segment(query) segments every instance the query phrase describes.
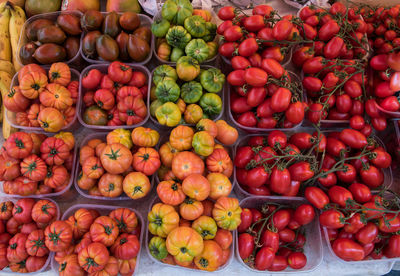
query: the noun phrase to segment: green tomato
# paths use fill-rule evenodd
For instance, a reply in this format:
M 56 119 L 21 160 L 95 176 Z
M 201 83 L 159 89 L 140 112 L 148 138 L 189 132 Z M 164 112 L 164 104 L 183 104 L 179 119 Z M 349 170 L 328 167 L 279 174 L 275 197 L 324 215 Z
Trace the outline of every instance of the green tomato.
M 209 115 L 203 112 L 202 120 L 203 119 L 208 119 L 211 117 Z
M 179 108 L 176 104 L 171 102 L 167 102 L 162 105 L 162 106 L 158 107 L 155 114 L 157 119 L 160 124 L 169 126 L 170 127 L 176 126 L 180 121 L 182 117 Z
M 203 37 L 206 33 L 206 22 L 201 16 L 197 15 L 192 15 L 194 16 L 187 17 L 184 22 L 184 26 L 187 31 L 194 37 Z
M 159 100 L 155 100 L 151 103 L 150 108 L 150 112 L 151 116 L 155 117 L 156 110 L 162 105 L 164 104 Z
M 190 42 L 191 38 L 191 35 L 181 26 L 175 26 L 171 28 L 167 31 L 166 38 L 168 44 L 174 47 L 179 47 L 177 48 L 185 49 L 186 45 Z
M 207 45 L 209 49 L 209 55 L 207 59 L 210 59 L 217 55 L 218 51 L 218 44 L 215 42 L 207 42 Z
M 163 64 L 165 65 L 161 65 L 156 68 L 153 73 L 153 83 L 156 85 L 160 82 L 168 79 L 176 81 L 178 78 L 177 72 L 176 71 L 173 67 Z
M 191 81 L 193 80 L 199 75 L 200 71 L 200 66 L 198 60 L 188 56 L 183 56 L 177 61 L 176 66 L 176 71 L 178 75 L 179 79 L 180 79 L 184 81 Z
M 190 104 L 198 102 L 203 94 L 202 87 L 200 83 L 195 81 L 189 81 L 191 82 L 184 83 L 181 88 L 181 97 L 185 103 Z
M 189 0 L 167 0 L 164 4 L 161 11 L 162 17 L 168 20 L 168 21 L 172 21 L 174 24 L 183 25 L 186 18 L 192 15 L 193 9 L 193 8 Z
M 206 22 L 205 24 L 206 28 L 206 32 L 202 38 L 207 42 L 209 42 L 214 40 L 216 36 L 217 26 L 215 23 L 210 22 Z
M 151 26 L 151 30 L 152 32 L 155 36 L 160 38 L 165 37 L 170 27 L 170 22 L 165 19 L 158 19 L 153 22 Z
M 221 91 L 225 83 L 225 76 L 219 69 L 215 68 L 211 68 L 207 70 L 202 72 L 200 76 L 200 81 L 203 88 L 212 93 L 217 93 Z
M 170 57 L 170 60 L 173 62 L 177 62 L 178 59 L 184 55 L 184 51 L 182 49 L 175 47 L 172 50 Z
M 204 40 L 202 39 L 193 39 L 186 45 L 185 50 L 186 54 L 191 57 L 197 59 L 199 63 L 203 62 L 208 58 L 209 54 L 209 50 L 208 46 Z
M 166 242 L 165 239 L 162 238 L 157 236 L 154 236 L 149 242 L 149 250 L 151 255 L 155 258 L 159 260 L 161 260 L 167 257 L 168 253 L 166 246 Z
M 169 79 L 161 82 L 156 86 L 156 90 L 155 92 L 158 100 L 159 100 L 164 103 L 167 102 L 175 102 L 179 99 L 180 93 L 180 89 L 179 87 L 174 80 L 169 80 Z
M 205 93 L 200 100 L 199 104 L 203 109 L 203 111 L 209 115 L 216 115 L 220 113 L 222 109 L 222 101 L 218 94 L 212 93 Z
M 215 142 L 214 141 L 214 137 L 209 134 L 209 132 L 205 131 L 199 131 L 194 134 L 192 141 L 192 146 L 195 151 L 198 155 L 204 156 L 208 156 L 211 155 L 214 149 Z

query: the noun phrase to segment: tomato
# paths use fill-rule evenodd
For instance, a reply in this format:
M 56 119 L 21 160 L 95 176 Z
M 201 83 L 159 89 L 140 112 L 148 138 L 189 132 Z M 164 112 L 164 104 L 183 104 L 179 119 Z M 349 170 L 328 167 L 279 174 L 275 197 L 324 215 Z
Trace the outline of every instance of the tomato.
M 310 40 L 314 40 L 316 38 L 317 34 L 317 29 L 312 26 L 306 23 L 304 23 L 302 27 L 304 28 L 300 29 L 306 38 Z
M 351 192 L 345 188 L 344 187 L 335 185 L 336 186 L 333 186 L 329 189 L 328 194 L 331 201 L 332 202 L 337 204 L 342 207 L 344 207 L 347 205 L 347 201 L 349 200 L 353 200 L 353 197 Z
M 63 221 L 55 221 L 47 227 L 46 228 L 44 233 L 45 235 L 45 243 L 47 247 L 50 251 L 57 252 L 62 251 L 68 248 L 70 245 L 72 241 L 73 235 L 72 230 L 70 226 L 67 222 Z
M 119 229 L 120 233 L 131 233 L 138 225 L 138 221 L 135 213 L 129 209 L 125 208 L 117 208 L 110 213 L 109 216 L 111 218 L 115 221 Z
M 355 237 L 357 241 L 364 245 L 371 243 L 374 241 L 378 234 L 378 228 L 374 223 L 370 222 L 367 223 L 367 224 L 356 233 Z
M 245 73 L 244 76 L 246 83 L 252 86 L 260 87 L 263 86 L 267 83 L 268 75 L 265 71 L 259 68 L 253 67 L 245 69 Z
M 325 168 L 322 168 L 321 171 L 322 173 L 323 171 L 324 175 L 318 178 L 318 182 L 325 187 L 330 187 L 337 184 L 337 178 L 335 173 L 333 172 L 326 174 L 326 171 L 327 173 L 329 169 Z
M 237 118 L 237 122 L 242 125 L 244 126 L 251 127 L 255 127 L 257 124 L 257 119 L 254 114 L 250 111 L 249 111 L 242 114 Z
M 241 30 L 240 26 L 232 25 L 234 26 L 232 26 L 228 28 L 224 31 L 223 35 L 226 41 L 230 42 L 234 42 L 241 39 L 243 35 L 242 28 Z
M 376 166 L 378 168 L 388 168 L 392 162 L 392 159 L 389 153 L 381 149 L 373 149 L 369 158 L 372 164 Z
M 263 247 L 267 247 L 269 248 L 275 253 L 278 251 L 279 247 L 280 236 L 281 230 L 279 233 L 271 231 L 267 229 L 262 233 L 260 243 L 261 243 Z
M 8 155 L 12 158 L 18 159 L 22 159 L 29 156 L 30 155 L 33 148 L 33 141 L 30 135 L 26 133 L 22 132 L 15 132 L 9 136 L 4 145 L 5 148 Z
M 272 217 L 272 222 L 275 228 L 279 231 L 285 228 L 289 223 L 291 219 L 291 214 L 288 209 L 284 209 L 276 211 Z
M 238 52 L 239 54 L 240 55 L 244 57 L 248 57 L 251 56 L 256 53 L 259 47 L 257 42 L 255 38 L 248 38 L 244 40 L 239 44 Z
M 261 15 L 267 17 L 269 17 L 273 9 L 271 6 L 267 5 L 258 5 L 253 8 L 252 13 L 254 15 Z
M 45 245 L 45 240 L 44 231 L 40 229 L 41 230 L 35 230 L 28 235 L 25 245 L 27 252 L 30 256 L 35 256 L 42 257 L 48 254 L 50 252 L 49 251 Z
M 230 245 L 231 246 L 233 239 L 232 234 L 230 231 L 223 229 L 218 229 L 215 235 L 214 240 L 214 241 L 218 243 L 222 249 L 223 250 L 229 249 Z
M 276 40 L 280 41 L 284 40 L 288 40 L 289 38 L 290 33 L 293 27 L 293 24 L 288 20 L 284 19 L 279 21 L 274 25 L 273 30 L 273 36 Z
M 168 236 L 166 240 L 166 244 L 168 252 L 175 257 L 176 261 L 185 262 L 192 261 L 194 257 L 199 256 L 203 251 L 204 247 L 204 243 L 202 238 L 200 234 L 198 234 L 193 228 L 182 226 L 184 227 L 178 227 L 171 231 Z
M 333 250 L 336 255 L 341 258 L 347 261 L 359 261 L 365 258 L 365 253 L 362 246 L 352 240 L 344 238 L 339 238 L 333 242 L 332 247 Z
M 396 96 L 390 96 L 388 97 L 387 97 L 380 102 L 380 106 L 384 109 L 388 111 L 395 112 L 397 112 L 400 108 L 400 104 Z
M 254 237 L 248 233 L 243 233 L 238 236 L 238 241 L 239 253 L 240 257 L 244 260 L 248 258 L 253 252 L 255 244 L 254 243 Z
M 288 265 L 287 258 L 283 256 L 279 255 L 275 255 L 275 257 L 271 265 L 268 269 L 268 271 L 282 271 L 286 269 Z
M 108 67 L 108 75 L 111 79 L 112 81 L 123 84 L 126 84 L 131 80 L 132 76 L 132 68 L 129 66 L 119 61 L 113 61 Z
M 238 148 L 234 161 L 235 166 L 238 168 L 245 168 L 246 166 L 252 159 L 254 155 L 254 153 L 251 147 L 249 146 L 243 146 Z
M 364 184 L 371 188 L 376 188 L 383 184 L 384 180 L 384 175 L 381 169 L 369 164 L 362 168 L 360 171 L 361 180 L 362 180 Z
M 119 229 L 115 221 L 109 217 L 107 216 L 101 216 L 97 218 L 96 218 L 92 225 L 90 227 L 90 234 L 93 241 L 94 242 L 98 242 L 104 244 L 105 246 L 109 246 L 113 245 L 119 234 Z
M 294 252 L 289 255 L 287 260 L 290 267 L 294 269 L 299 269 L 303 268 L 306 264 L 307 263 L 307 259 L 305 255 L 301 252 Z
M 46 199 L 44 199 L 36 202 L 32 209 L 32 218 L 35 222 L 40 223 L 48 223 L 52 221 L 56 216 L 58 211 L 56 205 L 52 202 Z
M 345 222 L 347 223 L 344 227 L 344 231 L 351 234 L 355 234 L 362 228 L 367 224 L 361 219 L 361 217 L 360 213 L 355 213 Z
M 267 93 L 265 88 L 263 87 L 253 87 L 248 91 L 247 96 L 247 104 L 250 108 L 249 110 L 245 110 L 247 111 L 251 110 L 251 107 L 256 107 L 261 104 L 264 100 L 266 96 Z
M 250 67 L 250 63 L 248 59 L 242 56 L 236 56 L 231 59 L 231 64 L 233 68 L 233 69 L 238 70 L 243 70 L 249 67 Z
M 271 109 L 276 112 L 282 112 L 288 109 L 289 106 L 291 101 L 292 95 L 291 91 L 289 89 L 280 87 L 272 96 L 271 99 Z
M 232 57 L 239 45 L 235 42 L 225 42 L 219 47 L 218 52 L 223 56 L 228 57 Z
M 289 169 L 290 175 L 292 180 L 302 182 L 307 180 L 313 177 L 314 176 L 314 172 L 311 167 L 310 163 L 305 161 L 300 161 L 290 166 Z
M 302 102 L 298 101 L 297 102 L 291 103 L 285 112 L 285 118 L 290 122 L 293 124 L 297 124 L 301 123 L 304 118 L 304 107 Z
M 329 202 L 329 197 L 320 189 L 321 188 L 309 186 L 311 187 L 307 187 L 305 191 L 305 196 L 307 200 L 317 208 L 320 209 L 324 208 Z
M 324 56 L 329 59 L 333 59 L 338 57 L 344 45 L 344 42 L 342 38 L 337 36 L 329 40 L 329 42 L 325 45 L 324 50 Z
M 111 246 L 110 250 L 115 257 L 119 259 L 128 260 L 133 258 L 137 256 L 139 252 L 140 247 L 140 243 L 136 235 L 135 235 L 124 233 L 119 236 L 115 241 L 115 243 Z
M 351 117 L 349 123 L 350 127 L 356 130 L 362 130 L 365 126 L 365 121 L 363 117 L 359 115 L 355 115 Z
M 371 121 L 373 128 L 378 131 L 382 131 L 386 129 L 387 125 L 387 121 L 385 117 L 374 117 L 376 118 L 372 118 Z
M 396 234 L 390 237 L 388 243 L 385 247 L 383 251 L 385 256 L 388 258 L 395 258 L 400 256 L 399 243 L 400 245 L 400 235 Z
M 293 214 L 293 219 L 297 221 L 300 225 L 306 225 L 312 222 L 315 216 L 315 212 L 313 207 L 311 205 L 307 204 L 301 204 L 303 205 L 298 206 Z
M 257 116 L 260 117 L 264 118 L 271 117 L 273 116 L 274 112 L 271 107 L 271 100 L 272 99 L 268 98 L 267 99 L 263 101 L 259 106 L 258 104 L 257 111 Z
M 246 83 L 245 78 L 245 70 L 234 70 L 228 74 L 227 79 L 229 83 L 230 84 L 234 86 L 242 86 Z M 255 69 L 254 67 L 253 69 Z
M 309 106 L 309 109 L 307 113 L 307 118 L 310 122 L 315 124 L 319 123 L 319 121 L 324 119 L 327 117 L 327 113 L 322 104 L 316 103 L 314 103 Z
M 267 172 L 263 166 L 259 166 L 248 171 L 246 179 L 246 182 L 249 187 L 253 187 L 256 188 L 266 184 L 269 178 L 270 177 L 268 172 Z
M 284 168 L 279 168 L 276 166 L 272 168 L 269 184 L 271 191 L 280 194 L 284 194 L 288 191 L 291 184 L 291 173 L 288 169 Z
M 27 234 L 17 233 L 14 237 L 10 239 L 8 248 L 7 249 L 7 260 L 11 263 L 18 263 L 24 260 L 28 257 L 28 254 L 25 248 L 25 244 L 27 239 Z
M 356 201 L 360 203 L 364 203 L 370 201 L 372 197 L 371 191 L 369 187 L 361 183 L 352 183 L 349 187 L 349 189 L 353 196 Z
M 78 254 L 78 258 L 79 264 L 84 270 L 90 273 L 96 272 L 102 270 L 108 262 L 110 257 L 109 252 L 106 246 L 101 243 L 95 242 L 86 247 L 82 249 Z
M 234 7 L 230 6 L 224 6 L 226 7 L 222 7 L 218 12 L 218 17 L 222 20 L 232 20 L 235 16 L 235 11 Z
M 400 62 L 400 55 L 397 53 L 391 53 L 387 55 L 387 65 L 392 69 L 395 71 L 400 71 L 400 67 L 398 63 Z
M 258 270 L 265 270 L 269 268 L 272 264 L 274 260 L 275 256 L 275 254 L 271 248 L 267 247 L 262 247 L 257 253 L 255 259 L 255 268 Z
M 31 215 L 33 207 L 35 204 L 35 200 L 31 198 L 25 198 L 18 200 L 15 204 L 12 212 L 14 219 L 18 222 L 22 224 L 24 223 L 28 223 L 32 221 L 32 219 Z
M 82 81 L 82 85 L 85 89 L 89 90 L 93 90 L 97 88 L 100 84 L 102 76 L 102 73 L 97 69 L 92 69 L 89 71 L 83 76 Z
M 233 26 L 233 22 L 231 20 L 227 20 L 218 25 L 217 30 L 217 34 L 222 35 L 223 35 L 224 31 L 230 27 Z
M 343 218 L 344 220 L 344 216 L 340 211 L 332 209 L 330 210 L 325 211 L 320 215 L 319 220 L 321 225 L 328 228 L 336 229 L 344 227 L 345 224 L 344 223 Z
M 330 20 L 328 21 L 322 25 L 318 32 L 318 37 L 323 41 L 327 41 L 331 39 L 339 32 L 340 28 L 337 22 L 333 20 Z
M 395 72 L 395 74 L 394 72 L 390 78 L 390 89 L 393 91 L 399 91 L 400 89 L 400 72 Z
M 216 242 L 211 240 L 206 240 L 208 241 L 204 241 L 204 248 L 202 253 L 194 258 L 194 262 L 197 267 L 201 270 L 210 271 L 214 271 L 219 268 L 222 262 L 222 257 L 223 253 L 221 248 Z

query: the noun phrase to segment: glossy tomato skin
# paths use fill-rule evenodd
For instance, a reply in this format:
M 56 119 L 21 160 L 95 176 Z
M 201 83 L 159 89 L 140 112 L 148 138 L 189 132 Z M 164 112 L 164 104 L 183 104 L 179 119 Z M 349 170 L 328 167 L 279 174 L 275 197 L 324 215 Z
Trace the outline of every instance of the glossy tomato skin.
M 242 125 L 244 126 L 251 127 L 255 127 L 257 124 L 257 119 L 254 114 L 250 111 L 249 111 L 242 114 L 237 118 L 237 122 Z
M 275 228 L 279 231 L 285 228 L 289 223 L 291 219 L 291 212 L 287 209 L 281 209 L 283 210 L 279 210 L 272 216 L 272 220 Z
M 365 251 L 364 253 L 363 247 L 356 242 L 350 239 L 342 238 L 338 238 L 333 242 L 332 247 L 333 250 L 336 255 L 341 258 L 347 261 L 359 261 L 365 258 Z
M 239 233 L 245 232 L 251 225 L 252 223 L 252 213 L 248 208 L 244 208 L 242 209 L 241 218 L 241 222 L 237 229 Z
M 287 192 L 289 189 L 291 182 L 291 175 L 288 169 L 284 168 L 285 169 L 280 169 L 276 167 L 275 166 L 272 170 L 270 179 L 270 183 L 269 183 L 271 191 L 279 194 L 283 194 Z
M 265 270 L 269 268 L 272 264 L 275 257 L 275 254 L 271 248 L 267 247 L 263 247 L 257 252 L 255 260 L 255 268 L 258 270 Z
M 254 237 L 247 233 L 243 233 L 239 235 L 238 240 L 239 254 L 240 256 L 243 260 L 248 258 L 252 253 L 254 249 Z
M 307 200 L 317 208 L 320 209 L 324 208 L 329 202 L 329 198 L 321 188 L 315 187 L 309 186 L 311 187 L 307 187 L 305 191 L 305 196 Z
M 344 227 L 344 231 L 350 234 L 355 234 L 362 228 L 366 225 L 363 221 L 362 222 L 361 216 L 359 213 L 355 213 L 351 218 L 346 221 L 348 224 L 347 223 Z
M 254 153 L 251 147 L 249 146 L 243 146 L 239 148 L 235 157 L 234 162 L 235 166 L 239 168 L 245 168 L 247 164 L 251 161 L 254 156 Z
M 281 271 L 285 270 L 288 266 L 287 258 L 283 256 L 279 255 L 275 255 L 274 261 L 273 261 L 271 265 L 268 269 L 268 271 Z
M 348 200 L 353 200 L 353 197 L 351 192 L 347 189 L 341 186 L 334 185 L 336 186 L 333 186 L 329 189 L 328 194 L 331 201 L 332 202 L 337 204 L 342 207 L 345 207 L 347 203 Z
M 400 257 L 400 235 L 396 234 L 397 235 L 392 235 L 389 239 L 388 243 L 385 247 L 383 253 L 384 251 L 384 255 L 388 258 L 391 258 Z
M 344 227 L 344 221 L 343 223 L 344 216 L 341 212 L 337 210 L 332 209 L 330 210 L 325 211 L 320 215 L 319 220 L 321 225 L 328 228 L 336 229 Z
M 218 17 L 222 20 L 232 20 L 235 16 L 235 11 L 234 7 L 230 6 L 228 6 L 221 8 L 218 12 Z
M 364 245 L 371 243 L 374 241 L 378 234 L 378 228 L 374 223 L 370 222 L 368 222 L 367 225 L 362 228 L 356 233 L 355 237 L 358 242 Z
M 293 220 L 294 219 L 301 225 L 306 225 L 312 222 L 315 216 L 315 212 L 313 207 L 309 204 L 303 204 L 301 205 L 295 209 L 293 216 Z
M 370 201 L 372 197 L 372 195 L 371 191 L 369 187 L 361 183 L 352 183 L 349 187 L 350 192 L 352 193 L 353 197 L 356 201 L 360 203 L 364 203 Z
M 269 178 L 269 174 L 265 169 L 263 166 L 261 166 L 252 169 L 248 171 L 246 181 L 248 186 L 256 188 L 266 184 Z
M 295 269 L 299 269 L 303 268 L 306 264 L 307 263 L 307 259 L 305 254 L 301 252 L 292 252 L 288 257 L 288 263 L 291 268 Z
M 280 236 L 279 235 L 277 232 L 269 231 L 271 230 L 266 229 L 263 233 L 261 237 L 261 245 L 262 243 L 263 247 L 267 247 L 271 248 L 274 253 L 276 253 L 278 251 L 279 247 Z

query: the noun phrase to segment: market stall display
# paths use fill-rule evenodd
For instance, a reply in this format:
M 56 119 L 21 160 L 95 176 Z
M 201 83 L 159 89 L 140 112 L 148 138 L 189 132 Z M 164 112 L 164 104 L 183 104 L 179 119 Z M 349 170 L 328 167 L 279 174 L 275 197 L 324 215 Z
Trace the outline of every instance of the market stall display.
M 398 120 L 399 106 L 399 38 L 400 6 L 376 7 L 340 1 L 310 1 L 299 6 L 297 11 L 285 5 L 300 1 L 273 1 L 245 7 L 246 3 L 222 2 L 217 9 L 214 1 L 168 0 L 154 4 L 153 19 L 148 16 L 150 0 L 141 6 L 137 0 L 57 0 L 46 6 L 44 0 L 0 0 L 0 85 L 4 142 L 0 150 L 0 264 L 3 273 L 47 272 L 62 275 L 135 275 L 142 261 L 141 271 L 172 271 L 177 274 L 201 271 L 220 274 L 234 270 L 278 274 L 316 273 L 331 268 L 381 271 L 390 269 L 400 258 L 399 244 L 400 182 L 398 171 Z

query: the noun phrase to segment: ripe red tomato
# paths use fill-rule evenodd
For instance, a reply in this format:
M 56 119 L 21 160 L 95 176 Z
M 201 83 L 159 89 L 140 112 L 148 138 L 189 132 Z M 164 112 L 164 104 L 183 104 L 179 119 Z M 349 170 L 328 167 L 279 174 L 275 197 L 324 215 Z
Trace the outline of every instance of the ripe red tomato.
M 268 248 L 272 249 L 273 253 L 275 253 L 278 251 L 279 247 L 279 240 L 280 242 L 279 234 L 270 230 L 266 229 L 262 234 L 260 243 L 264 246 L 262 247 L 270 247 Z
M 272 192 L 279 194 L 284 194 L 288 191 L 291 184 L 291 175 L 288 169 L 284 168 L 282 169 L 275 166 L 275 167 L 272 168 L 272 170 L 269 182 L 269 187 Z
M 257 42 L 255 38 L 251 37 L 242 41 L 239 45 L 238 51 L 241 56 L 248 57 L 256 53 L 259 47 Z
M 230 105 L 231 109 L 232 112 L 240 114 L 246 112 L 250 111 L 253 108 L 247 102 L 247 98 L 245 97 L 231 97 L 231 101 Z
M 246 182 L 249 187 L 253 187 L 256 188 L 266 184 L 269 178 L 270 177 L 268 172 L 267 172 L 263 166 L 259 166 L 248 171 L 247 175 Z M 271 175 L 271 180 L 272 178 L 272 173 Z
M 355 115 L 351 117 L 349 123 L 350 127 L 356 130 L 360 130 L 359 131 L 365 127 L 365 121 L 363 117 L 359 115 Z
M 288 265 L 287 258 L 283 256 L 279 255 L 275 255 L 274 261 L 273 261 L 271 265 L 268 269 L 270 271 L 282 271 L 286 269 Z
M 238 240 L 239 254 L 242 259 L 246 259 L 253 253 L 254 247 L 254 237 L 252 236 L 248 233 L 243 233 L 238 236 Z
M 364 245 L 368 244 L 373 242 L 377 236 L 379 231 L 378 232 L 378 227 L 373 223 L 372 222 L 368 222 L 367 225 L 362 228 L 356 233 L 355 237 L 357 241 Z
M 366 224 L 362 218 L 361 217 L 360 213 L 356 213 L 347 220 L 346 221 L 347 224 L 344 227 L 344 231 L 350 234 L 354 234 L 358 232 L 361 228 L 363 228 Z
M 102 73 L 97 69 L 92 69 L 89 71 L 83 76 L 82 81 L 82 85 L 85 89 L 89 90 L 93 90 L 97 88 L 99 85 L 101 81 L 102 77 Z
M 311 167 L 311 164 L 308 162 L 304 161 L 300 161 L 290 166 L 289 169 L 290 175 L 292 180 L 298 181 L 302 182 L 307 180 L 313 177 L 314 176 L 314 172 Z
M 353 165 L 346 163 L 344 163 L 340 171 L 337 171 L 336 174 L 339 180 L 346 183 L 353 183 L 356 179 L 357 173 Z
M 326 65 L 325 65 L 323 61 L 323 57 L 319 56 L 318 56 L 311 58 L 304 62 L 302 68 L 305 74 L 314 74 L 319 72 L 323 70 Z
M 390 96 L 388 97 L 387 97 L 380 102 L 380 107 L 388 111 L 395 112 L 399 111 L 400 107 L 400 104 L 398 98 L 395 96 Z
M 249 60 L 242 56 L 236 56 L 231 59 L 231 64 L 233 68 L 233 69 L 238 70 L 243 70 L 249 67 L 250 65 L 250 64 Z
M 226 43 L 221 44 L 218 50 L 221 55 L 228 58 L 232 57 L 234 52 L 235 52 L 239 45 L 235 42 L 224 42 Z
M 288 257 L 288 263 L 291 268 L 295 269 L 299 269 L 303 268 L 306 264 L 307 263 L 307 259 L 304 253 L 300 252 L 292 252 Z
M 344 207 L 346 206 L 346 201 L 349 200 L 353 200 L 353 197 L 351 192 L 345 188 L 344 187 L 335 185 L 336 186 L 333 186 L 329 189 L 328 194 L 331 201 L 331 202 L 339 204 L 339 206 Z
M 344 45 L 344 41 L 341 37 L 337 36 L 331 38 L 324 48 L 324 56 L 329 59 L 334 59 L 338 57 L 339 56 Z
M 257 32 L 263 28 L 264 28 L 265 24 L 264 23 L 264 17 L 261 15 L 256 14 L 245 18 L 243 22 L 243 24 L 247 31 L 252 32 Z
M 237 168 L 245 168 L 246 166 L 254 156 L 254 153 L 251 147 L 249 146 L 243 146 L 238 148 L 236 156 L 235 155 L 234 163 Z
M 273 117 L 271 116 L 275 113 L 274 112 L 271 107 L 271 100 L 272 99 L 268 98 L 262 102 L 257 108 L 257 116 L 260 117 Z
M 245 78 L 245 70 L 235 70 L 231 72 L 230 72 L 228 76 L 227 75 L 227 79 L 229 83 L 230 84 L 234 86 L 242 86 L 246 83 Z
M 309 106 L 309 109 L 307 113 L 307 118 L 310 122 L 315 124 L 319 123 L 320 120 L 324 120 L 327 116 L 327 113 L 322 104 L 318 103 L 314 103 Z
M 330 20 L 328 21 L 322 25 L 318 32 L 318 37 L 323 41 L 328 41 L 331 39 L 339 32 L 340 28 L 340 27 L 337 22 L 333 20 Z
M 267 82 L 268 78 L 268 74 L 263 70 L 259 68 L 253 67 L 246 69 L 244 74 L 245 82 L 249 85 L 253 86 L 260 87 L 264 86 Z
M 285 118 L 290 122 L 295 125 L 301 123 L 304 118 L 304 106 L 302 102 L 298 101 L 297 102 L 291 103 L 285 112 Z
M 251 87 L 247 94 L 247 104 L 252 107 L 256 107 L 261 104 L 264 100 L 267 94 L 266 89 L 263 87 Z
M 273 9 L 271 6 L 267 5 L 258 5 L 253 8 L 252 13 L 254 15 L 261 15 L 267 17 L 269 17 Z
M 242 209 L 241 218 L 241 222 L 237 229 L 239 233 L 245 232 L 251 225 L 252 223 L 252 213 L 249 208 L 244 208 Z
M 270 58 L 266 58 L 262 60 L 261 67 L 264 70 L 270 75 L 277 79 L 280 79 L 285 72 L 286 72 L 282 65 L 274 59 Z
M 336 229 L 344 227 L 345 225 L 343 219 L 344 221 L 344 214 L 339 211 L 334 209 L 330 209 L 330 210 L 325 211 L 320 215 L 319 220 L 321 225 L 328 228 Z
M 307 60 L 314 57 L 314 52 L 311 47 L 307 46 L 303 46 L 295 51 L 293 54 L 292 58 L 292 62 L 293 62 L 295 66 L 299 67 L 303 67 L 302 66 L 306 60 Z
M 340 140 L 352 148 L 357 149 L 361 149 L 367 145 L 368 143 L 366 137 L 360 132 L 356 130 L 352 129 L 345 129 L 340 132 Z
M 329 198 L 322 189 L 321 189 L 317 187 L 309 186 L 311 187 L 307 187 L 305 191 L 305 196 L 307 200 L 317 208 L 319 209 L 323 209 L 329 202 Z
M 286 227 L 289 223 L 291 219 L 291 212 L 287 209 L 281 209 L 274 213 L 272 217 L 272 221 L 275 228 L 279 231 L 280 231 Z
M 337 178 L 335 173 L 334 172 L 330 172 L 330 173 L 322 175 L 322 176 L 318 178 L 318 182 L 325 187 L 330 187 L 336 185 L 337 181 Z M 321 172 L 325 173 L 329 171 L 329 169 L 325 168 L 323 168 L 322 167 Z
M 228 28 L 224 31 L 223 35 L 226 41 L 230 42 L 234 42 L 239 40 L 242 38 L 243 34 L 243 32 L 240 26 L 234 25 Z
M 349 187 L 349 189 L 353 196 L 356 201 L 360 203 L 364 203 L 370 201 L 372 197 L 371 191 L 369 187 L 361 183 L 352 183 Z
M 373 165 L 374 164 L 377 168 L 387 168 L 391 165 L 392 161 L 391 155 L 382 148 L 377 148 L 373 150 L 371 155 L 369 155 L 369 159 Z
M 251 127 L 255 127 L 257 124 L 257 118 L 256 118 L 254 113 L 250 111 L 249 111 L 242 114 L 237 118 L 237 122 L 242 125 L 244 126 Z
M 293 27 L 293 24 L 288 20 L 284 19 L 279 21 L 274 25 L 273 30 L 273 37 L 277 40 L 279 41 L 286 40 L 288 39 Z
M 360 172 L 361 179 L 364 184 L 371 188 L 376 188 L 382 185 L 384 181 L 384 175 L 381 169 L 369 164 L 361 169 Z
M 235 16 L 235 11 L 234 7 L 230 6 L 224 6 L 226 7 L 222 7 L 218 12 L 218 17 L 222 20 L 232 20 Z
M 400 257 L 400 235 L 398 234 L 394 235 L 392 235 L 389 239 L 388 243 L 385 247 L 383 253 L 387 258 L 393 258 Z
M 271 108 L 276 112 L 282 112 L 288 109 L 289 106 L 291 101 L 292 94 L 290 90 L 286 88 L 281 87 L 272 95 L 271 100 Z
M 255 260 L 255 268 L 259 270 L 265 270 L 269 268 L 272 264 L 275 257 L 275 254 L 271 248 L 267 247 L 263 247 L 257 252 Z

